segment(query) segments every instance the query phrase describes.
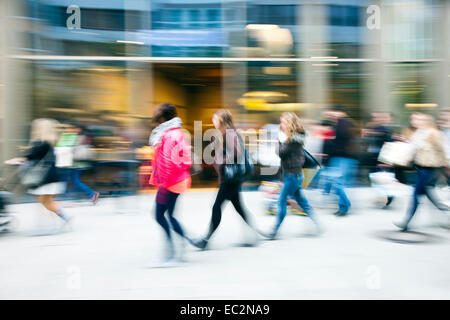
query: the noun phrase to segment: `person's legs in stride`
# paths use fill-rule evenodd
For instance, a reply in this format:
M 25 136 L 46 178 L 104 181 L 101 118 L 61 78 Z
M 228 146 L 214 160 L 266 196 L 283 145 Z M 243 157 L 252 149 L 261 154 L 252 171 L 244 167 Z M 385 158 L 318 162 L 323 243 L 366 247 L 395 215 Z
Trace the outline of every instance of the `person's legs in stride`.
M 162 227 L 167 238 L 167 244 L 166 255 L 165 259 L 167 259 L 167 260 L 172 258 L 174 254 L 174 248 L 171 235 L 169 224 L 166 218 L 165 217 L 165 213 L 167 209 L 167 205 L 158 203 L 156 203 L 156 217 L 155 215 L 156 220 L 161 227 Z
M 325 195 L 329 195 L 331 191 L 332 186 L 332 182 L 330 178 L 330 174 L 332 170 L 331 168 L 327 167 L 323 169 L 318 173 L 319 177 L 319 182 L 321 185 L 321 189 L 323 190 L 323 194 Z
M 247 223 L 253 230 L 253 227 L 249 220 L 249 218 L 242 204 L 239 190 L 240 186 L 236 186 L 236 190 L 232 193 L 229 195 L 229 199 L 233 205 L 235 209 L 242 218 L 246 224 Z
M 255 227 L 251 221 L 247 213 L 247 211 L 244 207 L 240 196 L 240 185 L 236 186 L 235 190 L 231 195 L 230 193 L 229 199 L 233 205 L 235 209 L 247 225 L 256 233 L 258 233 L 257 229 Z
M 441 168 L 436 168 L 438 169 L 432 169 L 432 171 L 428 180 L 424 188 L 424 192 L 427 197 L 433 205 L 437 208 L 442 211 L 449 211 L 450 207 L 445 203 L 442 200 L 436 192 L 436 186 L 438 183 L 439 178 L 443 176 L 443 172 Z
M 340 166 L 340 158 L 336 157 L 334 157 L 329 160 L 329 166 L 327 169 L 327 190 L 326 190 L 329 194 L 333 189 L 333 192 L 337 195 L 339 204 L 339 211 L 334 214 L 340 212 L 341 206 L 342 204 L 340 203 L 341 199 L 341 195 L 340 194 L 341 190 L 339 187 L 339 183 L 341 182 L 340 178 L 342 174 Z
M 319 183 L 318 181 L 319 186 L 318 189 L 321 190 L 322 198 L 319 200 L 318 205 L 323 208 L 327 207 L 334 206 L 334 200 L 332 195 L 330 198 L 331 192 L 332 194 L 333 182 L 333 178 L 331 175 L 333 171 L 334 170 L 330 167 L 325 167 L 319 171 L 317 175 L 319 176 Z
M 62 219 L 67 223 L 71 221 L 71 216 L 69 215 L 56 204 L 57 203 L 53 201 L 53 195 L 40 195 L 39 197 L 39 201 L 45 208 L 51 212 L 52 212 Z
M 174 252 L 174 248 L 171 235 L 169 223 L 165 217 L 165 212 L 167 211 L 168 195 L 168 190 L 161 188 L 159 188 L 156 197 L 156 204 L 155 217 L 158 224 L 162 227 L 167 238 L 167 245 L 166 258 L 167 260 L 173 258 Z
M 345 186 L 351 181 L 353 172 L 353 164 L 354 160 L 350 159 L 342 158 L 335 158 L 331 160 L 333 160 L 334 166 L 337 170 L 336 175 L 334 178 L 334 186 L 335 192 L 339 199 L 338 203 L 339 205 L 339 210 L 335 215 L 343 216 L 347 214 L 350 207 L 351 203 L 347 196 L 345 192 Z
M 81 171 L 78 169 L 71 169 L 70 172 L 70 179 L 72 184 L 75 189 L 84 193 L 95 203 L 97 201 L 99 193 L 94 191 L 86 185 L 85 184 L 81 182 Z
M 298 184 L 298 188 L 295 192 L 293 196 L 296 201 L 300 207 L 304 210 L 304 212 L 308 214 L 308 217 L 312 220 L 316 227 L 318 232 L 321 233 L 322 229 L 317 217 L 317 216 L 313 208 L 311 207 L 302 190 L 303 175 L 299 176 Z
M 229 191 L 226 184 L 222 183 L 219 188 L 218 194 L 217 194 L 215 202 L 213 206 L 211 219 L 208 233 L 206 237 L 194 243 L 195 246 L 201 249 L 205 249 L 207 245 L 209 240 L 219 225 L 221 220 L 222 212 L 221 208 L 223 204 L 227 197 L 227 194 Z
M 181 225 L 178 221 L 174 216 L 174 211 L 177 199 L 178 199 L 179 194 L 175 193 L 169 192 L 168 198 L 167 209 L 170 224 L 172 228 L 183 240 L 180 255 L 183 255 L 185 246 L 184 245 L 184 240 L 186 240 L 192 244 L 193 244 L 193 241 L 187 237 Z
M 442 200 L 436 193 L 436 191 L 433 186 L 425 186 L 425 194 L 432 204 L 437 208 L 442 211 L 450 211 L 450 207 L 442 201 Z
M 179 223 L 175 218 L 174 216 L 174 212 L 176 201 L 179 195 L 175 193 L 169 192 L 168 198 L 167 209 L 170 223 L 174 231 L 180 235 L 180 236 L 185 237 L 184 231 Z
M 284 175 L 284 184 L 279 197 L 278 204 L 278 210 L 276 218 L 276 223 L 273 230 L 272 234 L 269 237 L 274 240 L 282 223 L 286 215 L 287 211 L 287 199 L 290 193 L 291 194 L 292 194 L 292 190 L 294 183 L 295 183 L 294 178 L 292 175 Z
M 335 184 L 335 189 L 334 187 L 335 192 L 338 197 L 339 211 L 335 213 L 338 215 L 346 215 L 351 205 L 351 203 L 346 194 L 344 188 L 343 182 L 341 181 L 336 181 Z
M 408 209 L 406 217 L 405 217 L 403 222 L 395 223 L 393 223 L 403 231 L 407 231 L 408 230 L 408 226 L 410 222 L 415 214 L 418 206 L 419 204 L 419 195 L 418 190 L 416 185 L 415 191 L 414 189 L 413 197 Z
M 409 224 L 413 218 L 417 210 L 419 203 L 419 196 L 424 194 L 426 185 L 428 180 L 432 174 L 432 170 L 422 169 L 417 169 L 417 180 L 413 195 L 413 197 L 407 212 L 407 214 L 403 222 L 394 224 L 399 227 L 402 231 L 407 231 Z
M 0 213 L 1 213 L 3 212 L 5 208 L 5 204 L 3 198 L 3 197 L 0 193 Z

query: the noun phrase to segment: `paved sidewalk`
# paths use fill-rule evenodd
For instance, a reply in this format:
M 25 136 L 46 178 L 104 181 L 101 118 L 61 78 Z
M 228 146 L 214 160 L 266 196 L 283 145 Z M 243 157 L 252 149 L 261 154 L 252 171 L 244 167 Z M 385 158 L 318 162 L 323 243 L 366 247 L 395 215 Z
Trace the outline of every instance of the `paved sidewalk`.
M 237 245 L 252 240 L 252 236 L 230 204 L 225 207 L 221 225 L 211 243 L 211 250 L 202 252 L 189 246 L 186 257 L 189 262 L 180 267 L 155 269 L 146 267 L 161 258 L 163 247 L 163 234 L 153 217 L 154 194 L 100 199 L 96 207 L 86 203 L 62 202 L 75 217 L 73 232 L 46 236 L 32 236 L 33 233 L 46 231 L 59 223 L 34 203 L 14 205 L 8 208 L 19 221 L 18 232 L 0 237 L 0 299 L 450 299 L 450 231 L 436 226 L 444 217 L 426 202 L 417 214 L 414 223 L 418 230 L 439 237 L 437 242 L 418 244 L 401 244 L 379 238 L 377 234 L 383 231 L 395 231 L 392 221 L 400 219 L 405 212 L 408 199 L 395 199 L 392 210 L 379 210 L 374 206 L 374 190 L 367 188 L 350 190 L 349 194 L 354 203 L 351 215 L 341 218 L 332 215 L 333 209 L 317 208 L 328 204 L 314 191 L 307 191 L 307 196 L 315 206 L 326 231 L 321 237 L 310 236 L 314 228 L 307 217 L 288 215 L 281 229 L 281 239 L 277 241 L 264 241 L 256 248 L 241 247 Z M 177 216 L 190 235 L 199 236 L 206 232 L 215 196 L 215 192 L 192 192 L 182 196 L 177 206 Z M 264 212 L 264 200 L 260 192 L 245 192 L 242 197 L 258 228 L 269 231 L 275 220 Z

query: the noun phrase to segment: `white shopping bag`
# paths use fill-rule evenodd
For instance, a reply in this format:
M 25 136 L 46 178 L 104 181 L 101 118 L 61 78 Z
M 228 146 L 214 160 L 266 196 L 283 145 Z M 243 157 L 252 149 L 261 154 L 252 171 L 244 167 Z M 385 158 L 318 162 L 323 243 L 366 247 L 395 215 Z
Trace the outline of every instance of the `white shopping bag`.
M 384 143 L 382 147 L 379 155 L 378 160 L 379 161 L 386 164 L 400 166 L 408 167 L 412 162 L 414 158 L 415 152 L 415 148 L 412 144 L 404 142 L 396 141 L 398 142 L 388 142 Z
M 394 173 L 381 171 L 382 172 L 377 172 L 369 174 L 369 178 L 372 185 L 379 194 L 390 196 L 394 196 L 409 195 L 411 190 L 409 186 L 401 183 L 396 179 Z
M 56 163 L 56 167 L 61 168 L 69 167 L 73 165 L 73 156 L 74 156 L 72 147 L 55 147 Z

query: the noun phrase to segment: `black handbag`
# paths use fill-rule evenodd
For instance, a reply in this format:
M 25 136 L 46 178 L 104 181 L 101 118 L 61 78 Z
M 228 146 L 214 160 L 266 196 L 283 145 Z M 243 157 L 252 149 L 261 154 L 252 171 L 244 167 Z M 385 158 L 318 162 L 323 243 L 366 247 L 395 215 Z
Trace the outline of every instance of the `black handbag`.
M 254 169 L 254 165 L 239 135 L 238 136 L 239 142 L 244 152 L 244 163 L 240 163 L 224 164 L 223 167 L 223 175 L 226 182 L 242 182 L 252 175 Z
M 310 169 L 314 169 L 319 168 L 321 167 L 319 162 L 304 148 L 303 149 L 305 159 L 304 163 L 303 168 Z
M 23 186 L 30 188 L 35 188 L 43 184 L 51 168 L 52 164 L 50 160 L 51 156 L 50 150 L 41 160 L 37 161 L 27 161 L 20 166 L 18 176 L 19 174 L 20 181 Z

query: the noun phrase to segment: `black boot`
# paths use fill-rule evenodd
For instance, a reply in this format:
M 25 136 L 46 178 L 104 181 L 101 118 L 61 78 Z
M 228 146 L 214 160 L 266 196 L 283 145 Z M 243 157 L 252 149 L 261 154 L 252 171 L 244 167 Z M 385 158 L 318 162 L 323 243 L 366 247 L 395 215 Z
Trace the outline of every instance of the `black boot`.
M 385 208 L 386 208 L 391 204 L 394 199 L 394 196 L 387 196 L 387 201 L 384 207 Z
M 208 244 L 208 240 L 204 239 L 200 239 L 202 240 L 192 241 L 192 245 L 202 250 L 205 250 Z

